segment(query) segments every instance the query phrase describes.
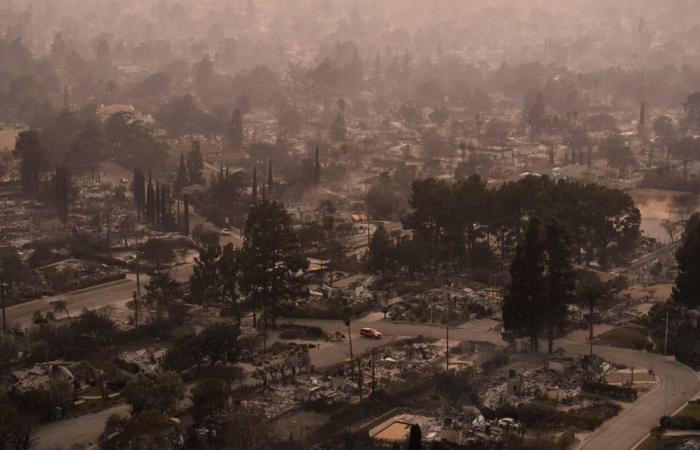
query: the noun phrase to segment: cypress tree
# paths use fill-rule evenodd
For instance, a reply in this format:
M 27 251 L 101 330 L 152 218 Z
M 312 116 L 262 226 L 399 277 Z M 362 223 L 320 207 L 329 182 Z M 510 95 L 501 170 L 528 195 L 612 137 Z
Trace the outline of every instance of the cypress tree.
M 255 165 L 253 169 L 252 190 L 252 195 L 253 203 L 257 202 L 258 196 L 257 174 L 257 169 Z
M 180 195 L 183 189 L 187 186 L 188 182 L 188 175 L 185 160 L 184 154 L 180 154 L 180 162 L 178 170 L 174 184 L 174 191 L 176 195 Z
M 184 206 L 183 217 L 183 226 L 184 234 L 189 236 L 190 232 L 189 210 L 188 196 L 184 194 L 184 201 L 183 208 Z
M 273 198 L 273 175 L 272 164 L 271 159 L 268 164 L 268 169 L 267 186 L 269 199 L 272 200 Z
M 147 187 L 146 202 L 146 218 L 148 222 L 152 224 L 154 220 L 155 216 L 155 207 L 154 188 L 151 177 L 149 172 L 149 179 Z
M 313 180 L 314 184 L 320 184 L 321 175 L 320 156 L 320 152 L 318 144 L 315 149 L 315 156 L 313 172 Z

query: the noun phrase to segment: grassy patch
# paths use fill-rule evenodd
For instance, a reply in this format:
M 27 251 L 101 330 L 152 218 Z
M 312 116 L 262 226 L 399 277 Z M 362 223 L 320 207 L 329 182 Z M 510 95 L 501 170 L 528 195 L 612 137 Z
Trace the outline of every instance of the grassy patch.
M 626 327 L 619 327 L 611 330 L 601 335 L 599 338 L 600 343 L 617 347 L 634 349 L 639 350 L 646 348 L 647 342 L 646 334 L 642 331 L 636 328 Z
M 675 415 L 678 417 L 692 417 L 696 419 L 700 419 L 700 402 L 695 402 L 691 401 L 680 411 Z

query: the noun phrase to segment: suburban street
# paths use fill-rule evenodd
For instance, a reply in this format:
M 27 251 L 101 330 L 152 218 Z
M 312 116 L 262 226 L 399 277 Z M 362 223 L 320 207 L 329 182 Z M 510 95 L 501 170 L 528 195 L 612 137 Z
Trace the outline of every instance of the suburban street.
M 657 374 L 660 383 L 655 389 L 591 435 L 578 448 L 588 450 L 607 448 L 625 449 L 631 448 L 647 434 L 650 428 L 656 425 L 661 415 L 670 414 L 696 395 L 700 387 L 696 373 L 686 366 L 657 354 L 610 347 L 596 346 L 595 353 L 612 362 L 649 368 Z M 51 311 L 50 302 L 60 298 L 67 302 L 71 314 L 79 314 L 82 309 L 116 305 L 129 301 L 136 287 L 135 279 L 131 275 L 126 279 L 72 293 L 38 300 L 8 308 L 8 319 L 11 324 L 29 325 L 34 310 Z M 382 315 L 376 313 L 352 322 L 351 327 L 354 354 L 358 355 L 399 338 L 422 336 L 440 339 L 445 337 L 445 327 L 423 324 L 394 323 L 381 320 Z M 40 427 L 34 436 L 38 439 L 37 450 L 51 450 L 56 442 L 65 445 L 77 442 L 94 442 L 110 414 L 127 412 L 128 408 L 122 405 L 78 419 L 71 419 L 53 423 Z M 503 343 L 500 333 L 497 329 L 498 322 L 491 320 L 474 320 L 450 329 L 450 339 L 456 341 L 483 341 L 499 344 Z M 322 345 L 317 349 L 311 351 L 312 364 L 317 368 L 327 367 L 349 359 L 349 347 L 347 341 L 337 343 Z M 317 326 L 328 332 L 347 332 L 341 321 L 308 319 L 290 321 L 282 319 L 279 323 L 292 323 Z M 580 355 L 588 352 L 588 345 L 563 339 L 556 342 L 570 355 Z M 379 340 L 372 340 L 360 337 L 360 329 L 365 326 L 377 327 L 385 336 Z M 182 281 L 187 279 L 191 271 L 191 265 L 183 265 L 173 270 L 174 277 Z M 148 278 L 142 277 L 142 287 Z
M 661 355 L 632 350 L 600 346 L 595 346 L 594 352 L 605 359 L 620 364 L 649 368 L 655 372 L 659 380 L 657 387 L 648 394 L 624 410 L 617 416 L 603 425 L 576 448 L 581 450 L 618 449 L 629 449 L 643 439 L 652 427 L 658 426 L 660 416 L 673 413 L 696 395 L 700 389 L 700 384 L 696 373 L 688 367 L 671 359 L 667 359 Z M 588 345 L 559 341 L 558 345 L 565 349 L 569 355 L 588 354 Z
M 16 325 L 25 327 L 31 324 L 32 316 L 35 311 L 47 312 L 52 311 L 51 301 L 64 300 L 71 316 L 77 316 L 85 309 L 93 309 L 108 306 L 120 306 L 131 300 L 137 288 L 136 278 L 135 274 L 128 274 L 125 279 L 99 285 L 80 290 L 54 296 L 41 298 L 7 308 L 6 312 L 8 327 Z M 192 270 L 192 263 L 173 267 L 170 272 L 173 278 L 181 282 L 188 280 Z M 142 292 L 149 279 L 148 275 L 141 275 L 140 279 Z

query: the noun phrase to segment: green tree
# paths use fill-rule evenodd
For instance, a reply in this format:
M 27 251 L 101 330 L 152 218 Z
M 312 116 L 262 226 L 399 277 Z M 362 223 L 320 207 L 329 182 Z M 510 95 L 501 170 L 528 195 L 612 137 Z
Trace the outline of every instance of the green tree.
M 70 203 L 71 185 L 71 179 L 68 170 L 64 165 L 57 168 L 53 178 L 53 188 L 57 213 L 61 221 L 65 224 L 68 220 L 68 216 Z
M 152 410 L 164 415 L 169 415 L 175 412 L 180 400 L 184 399 L 185 391 L 185 386 L 182 380 L 178 374 L 171 371 L 153 374 L 147 373 L 140 373 L 127 383 L 123 391 L 123 394 L 127 402 L 132 407 L 132 416 L 136 416 L 145 411 Z
M 545 274 L 546 278 L 547 297 L 546 318 L 548 345 L 548 353 L 552 355 L 555 330 L 563 328 L 568 314 L 568 305 L 573 301 L 575 286 L 575 278 L 571 261 L 571 247 L 565 230 L 561 224 L 556 221 L 552 221 L 546 226 L 545 233 L 546 268 Z
M 220 238 L 220 231 L 212 225 L 206 223 L 202 223 L 195 226 L 192 230 L 191 234 L 193 239 L 199 246 L 205 250 L 214 247 L 218 247 Z
M 171 261 L 174 259 L 175 255 L 172 244 L 168 241 L 152 238 L 146 241 L 141 247 L 142 257 L 145 260 L 153 264 L 159 269 L 163 264 Z
M 524 101 L 523 114 L 525 123 L 528 127 L 529 133 L 531 138 L 538 138 L 545 129 L 547 117 L 542 92 L 530 91 L 526 96 Z
M 2 392 L 0 392 L 0 450 L 28 450 L 34 445 L 31 438 L 32 422 L 31 418 L 25 416 L 12 405 Z
M 100 122 L 90 118 L 84 125 L 82 130 L 76 137 L 71 146 L 66 158 L 66 163 L 73 169 L 77 171 L 90 171 L 94 177 L 94 171 L 97 166 L 104 158 L 104 152 L 106 145 L 104 133 Z
M 158 411 L 150 409 L 139 412 L 131 417 L 123 417 L 115 414 L 109 417 L 106 423 L 105 428 L 99 438 L 100 448 L 104 450 L 120 450 L 124 449 L 137 450 L 144 450 L 167 449 L 172 448 L 172 423 Z
M 634 155 L 622 136 L 617 132 L 606 137 L 600 145 L 599 149 L 606 159 L 609 165 L 614 168 L 623 171 L 635 166 L 637 163 Z
M 244 136 L 243 115 L 240 109 L 237 106 L 232 112 L 230 121 L 228 139 L 229 137 L 229 143 L 232 149 L 240 149 L 244 144 Z
M 175 280 L 166 272 L 156 272 L 145 287 L 146 291 L 146 300 L 148 304 L 154 307 L 159 318 L 166 312 L 171 320 L 178 320 L 183 318 L 185 306 L 181 303 L 182 295 L 180 283 Z
M 207 378 L 198 382 L 192 392 L 192 409 L 193 415 L 196 421 L 201 423 L 203 419 L 213 416 L 222 412 L 226 409 L 230 394 L 229 384 L 220 379 Z
M 503 311 L 503 319 L 504 329 L 515 337 L 529 337 L 533 352 L 538 350 L 538 338 L 545 324 L 547 300 L 546 295 L 546 280 L 544 275 L 545 265 L 545 247 L 542 241 L 542 228 L 540 219 L 532 218 L 528 224 L 523 238 L 517 245 L 515 255 L 510 265 L 511 281 L 504 298 Z
M 241 251 L 241 266 L 242 276 L 240 284 L 242 290 L 247 296 L 254 308 L 263 307 L 263 323 L 267 325 L 269 318 L 273 320 L 279 312 L 280 302 L 291 298 L 302 288 L 297 273 L 307 267 L 308 261 L 303 257 L 297 236 L 292 226 L 291 218 L 282 205 L 276 202 L 261 201 L 250 208 L 245 228 L 243 245 Z
M 686 225 L 683 235 L 683 242 L 676 252 L 676 258 L 678 265 L 678 273 L 675 285 L 672 292 L 672 300 L 685 305 L 690 308 L 694 308 L 700 305 L 700 216 L 696 213 L 691 218 Z
M 21 131 L 17 137 L 14 152 L 15 157 L 21 161 L 20 165 L 20 169 L 23 191 L 28 195 L 35 197 L 39 190 L 41 173 L 45 171 L 47 163 L 46 156 L 46 151 L 40 142 L 39 133 L 35 130 Z
M 187 170 L 187 167 L 185 163 L 185 159 L 184 154 L 180 154 L 180 161 L 175 181 L 173 185 L 174 193 L 178 196 L 181 194 L 183 189 L 187 186 L 189 182 Z
M 696 92 L 689 95 L 683 105 L 684 109 L 686 113 L 686 120 L 689 127 L 694 128 L 700 128 L 700 92 Z
M 199 141 L 197 140 L 193 140 L 191 149 L 188 153 L 187 158 L 187 171 L 189 179 L 189 184 L 204 184 L 203 174 L 204 166 L 204 162 Z
M 388 220 L 395 219 L 399 211 L 402 201 L 398 192 L 397 186 L 393 184 L 391 179 L 387 173 L 382 173 L 377 184 L 372 185 L 367 192 L 365 201 L 367 206 L 367 211 L 374 220 Z
M 369 244 L 369 251 L 367 263 L 368 268 L 373 272 L 378 272 L 383 273 L 392 266 L 395 259 L 396 249 L 389 235 L 383 225 L 381 223 L 373 234 Z

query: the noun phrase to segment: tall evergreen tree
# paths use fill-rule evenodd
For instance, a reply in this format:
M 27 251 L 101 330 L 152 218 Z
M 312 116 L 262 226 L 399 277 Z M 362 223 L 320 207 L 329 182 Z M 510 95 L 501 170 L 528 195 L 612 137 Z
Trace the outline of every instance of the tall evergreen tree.
M 319 146 L 317 145 L 315 149 L 315 154 L 313 172 L 313 181 L 316 185 L 320 184 L 321 176 L 320 153 Z
M 189 178 L 189 184 L 204 184 L 203 171 L 204 167 L 204 163 L 199 140 L 193 140 L 191 149 L 188 154 L 187 161 L 187 170 Z
M 253 168 L 252 190 L 252 197 L 253 203 L 257 202 L 258 196 L 258 192 L 257 173 L 257 169 L 255 165 Z
M 268 191 L 269 200 L 273 200 L 273 186 L 274 184 L 273 177 L 272 163 L 271 159 L 268 163 L 268 164 L 267 187 Z
M 299 293 L 301 286 L 297 273 L 309 264 L 304 257 L 290 217 L 282 204 L 275 202 L 263 201 L 255 204 L 250 208 L 245 228 L 244 241 L 241 251 L 241 288 L 247 295 L 254 308 L 259 307 L 263 309 L 264 325 L 278 315 L 280 302 L 288 299 Z
M 56 206 L 58 216 L 63 223 L 66 223 L 68 219 L 70 185 L 70 176 L 66 166 L 59 166 L 56 170 L 53 181 Z
M 369 245 L 369 251 L 367 263 L 369 269 L 375 272 L 383 273 L 389 268 L 395 257 L 395 248 L 391 240 L 389 235 L 384 226 L 380 224 L 372 236 Z
M 548 352 L 552 354 L 555 329 L 563 327 L 567 317 L 568 310 L 567 306 L 573 302 L 575 286 L 575 277 L 571 260 L 571 246 L 563 226 L 558 221 L 552 221 L 547 226 L 545 232 L 546 265 L 547 301 L 546 317 L 548 344 Z
M 188 197 L 185 193 L 183 200 L 183 209 L 184 207 L 183 214 L 183 231 L 185 235 L 189 236 L 190 234 L 190 227 L 189 210 L 189 206 Z
M 149 175 L 149 179 L 147 187 L 146 196 L 146 218 L 149 223 L 153 224 L 155 217 L 155 197 L 154 188 L 150 174 Z
M 539 219 L 533 217 L 528 224 L 524 236 L 517 246 L 515 254 L 510 267 L 511 283 L 507 290 L 504 300 L 503 309 L 503 317 L 504 329 L 509 332 L 515 337 L 530 337 L 532 351 L 538 350 L 538 338 L 543 329 L 547 303 L 546 293 L 546 282 L 544 274 L 545 264 L 545 247 L 542 241 L 542 227 Z
M 244 136 L 243 119 L 241 111 L 237 106 L 232 112 L 231 121 L 229 129 L 229 139 L 231 147 L 234 150 L 242 148 L 244 140 Z
M 180 154 L 180 162 L 177 173 L 175 181 L 173 186 L 175 194 L 179 196 L 184 188 L 188 185 L 188 178 L 187 167 L 186 167 L 184 154 Z
M 21 131 L 16 140 L 14 156 L 21 160 L 20 171 L 23 190 L 25 194 L 35 197 L 38 191 L 41 173 L 46 170 L 47 161 L 46 150 L 42 145 L 40 141 L 39 132 L 35 130 Z
M 156 226 L 160 225 L 161 213 L 162 206 L 161 203 L 161 189 L 160 185 L 158 181 L 156 181 L 154 193 L 154 201 L 155 207 L 154 218 L 154 222 Z
M 683 240 L 681 245 L 676 252 L 676 258 L 678 265 L 678 272 L 675 285 L 672 291 L 672 300 L 685 305 L 690 308 L 694 308 L 700 305 L 700 215 L 696 213 L 688 220 L 683 235 Z

